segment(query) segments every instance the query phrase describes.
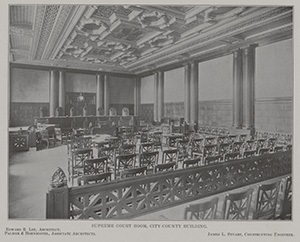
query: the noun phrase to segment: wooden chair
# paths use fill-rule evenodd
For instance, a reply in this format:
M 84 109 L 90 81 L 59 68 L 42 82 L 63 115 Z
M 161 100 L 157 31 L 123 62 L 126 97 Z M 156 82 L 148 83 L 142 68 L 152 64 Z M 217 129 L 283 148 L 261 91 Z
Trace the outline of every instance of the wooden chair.
M 274 149 L 274 154 L 276 152 L 283 151 L 284 147 L 282 146 L 275 146 Z
M 238 139 L 238 135 L 228 135 L 228 140 L 230 143 L 239 142 Z
M 177 168 L 178 160 L 179 153 L 177 149 L 173 149 L 171 150 L 167 150 L 163 151 L 162 158 L 162 164 L 157 164 L 155 167 L 155 172 L 165 171 L 169 170 L 173 170 Z
M 147 167 L 145 166 L 141 167 L 135 168 L 123 170 L 121 173 L 121 178 L 133 177 L 145 175 L 147 174 Z
M 195 158 L 196 157 L 201 157 L 203 156 L 204 140 L 203 138 L 194 138 L 191 142 L 191 156 Z
M 235 160 L 240 158 L 240 153 L 239 152 L 236 152 L 232 153 L 228 153 L 224 155 L 224 161 L 227 162 L 225 161 Z
M 247 141 L 248 137 L 248 135 L 246 134 L 240 134 L 239 137 L 239 141 L 244 143 L 245 142 Z
M 100 157 L 102 158 L 89 159 L 84 161 L 84 175 L 94 175 L 98 174 L 105 173 L 108 171 L 108 157 Z
M 140 133 L 140 143 L 142 144 L 143 143 L 147 143 L 148 141 L 148 132 L 143 131 L 141 132 Z
M 286 145 L 285 149 L 288 150 L 292 150 L 292 144 L 287 144 L 289 145 Z
M 199 166 L 200 164 L 200 158 L 197 158 L 193 159 L 187 159 L 183 161 L 183 166 L 182 164 L 183 168 L 185 168 Z
M 178 148 L 179 155 L 178 159 L 179 161 L 183 161 L 184 159 L 188 158 L 189 154 L 188 153 L 189 144 L 189 140 L 177 140 L 176 144 L 177 150 Z
M 107 157 L 107 161 L 108 171 L 113 172 L 115 170 L 116 164 L 115 157 L 116 159 L 116 148 L 114 147 L 103 147 L 99 149 L 98 150 L 98 157 Z
M 139 166 L 141 167 L 146 166 L 148 170 L 150 170 L 154 171 L 154 167 L 157 165 L 158 161 L 159 152 L 157 151 L 153 151 L 151 152 L 145 152 L 141 154 L 140 155 Z
M 121 140 L 119 137 L 110 137 L 105 140 L 109 142 L 109 146 L 111 147 L 118 148 L 120 146 L 121 146 L 122 141 Z
M 231 153 L 241 153 L 243 146 L 244 143 L 242 142 L 233 142 L 231 148 Z
M 110 145 L 109 141 L 102 141 L 98 142 L 93 142 L 94 146 L 94 147 L 99 149 L 100 148 L 107 147 L 111 146 Z
M 214 156 L 219 154 L 218 151 L 218 146 L 215 144 L 207 144 L 209 145 L 205 145 L 203 149 L 203 158 L 207 157 L 208 156 Z
M 68 141 L 69 143 L 74 135 L 73 129 L 71 128 L 61 128 L 62 142 L 62 144 L 68 144 Z
M 267 140 L 265 139 L 257 139 L 256 142 L 256 148 L 258 153 L 259 149 L 264 148 L 265 148 L 267 144 Z
M 258 150 L 257 148 L 257 144 L 255 140 L 248 140 L 244 143 L 243 148 L 243 150 L 246 151 L 251 151 L 256 150 L 254 151 Z
M 285 186 L 283 198 L 281 205 L 281 209 L 280 218 L 283 219 L 287 219 L 291 220 L 292 218 L 292 181 L 291 176 L 288 176 L 285 183 Z
M 192 204 L 185 208 L 184 215 L 184 219 L 187 220 L 211 220 L 216 219 L 216 213 L 219 199 L 220 198 L 216 197 L 211 200 L 207 202 L 195 204 Z
M 118 150 L 118 155 L 133 154 L 135 154 L 136 150 L 136 145 L 134 144 L 124 144 L 120 146 Z
M 222 160 L 222 156 L 218 155 L 213 155 L 215 156 L 206 156 L 204 159 L 204 165 L 208 165 L 221 162 Z
M 218 149 L 219 155 L 224 156 L 226 154 L 231 152 L 231 144 L 229 143 L 221 143 L 220 145 L 219 143 Z
M 127 154 L 123 155 L 118 155 L 116 158 L 116 168 L 114 172 L 115 174 L 115 178 L 120 175 L 120 172 L 124 170 L 129 169 L 135 168 L 136 164 L 136 154 Z
M 251 150 L 247 151 L 244 151 L 243 154 L 243 158 L 245 158 L 252 157 L 256 155 L 256 150 Z
M 280 181 L 277 181 L 277 182 L 270 184 L 259 185 L 256 202 L 256 207 L 255 211 L 253 215 L 253 219 L 262 220 L 260 219 L 264 220 L 275 219 L 277 202 L 280 186 Z
M 152 142 L 148 142 L 146 143 L 141 143 L 139 149 L 139 154 L 150 152 L 153 152 L 154 150 L 154 143 Z
M 56 141 L 54 142 L 58 143 L 57 142 L 61 145 L 63 143 L 62 139 L 62 135 L 61 128 L 57 128 L 55 127 L 54 129 Z
M 272 151 L 274 151 L 275 146 L 276 148 L 277 138 L 270 138 L 268 139 L 267 140 L 267 148 L 268 148 Z
M 250 188 L 247 190 L 239 193 L 231 194 L 227 194 L 225 197 L 224 204 L 223 202 L 222 218 L 225 220 L 247 220 L 249 216 L 250 206 L 252 197 L 253 189 L 254 188 Z
M 39 132 L 36 132 L 36 147 L 37 151 L 41 150 L 45 148 L 49 148 L 49 142 L 48 131 L 44 129 L 43 130 L 39 130 Z
M 178 140 L 180 139 L 176 136 L 172 137 L 174 136 L 168 136 L 166 139 L 166 143 L 168 148 L 175 148 L 176 146 L 177 140 Z
M 227 137 L 223 135 L 219 136 L 217 138 L 217 144 L 219 145 L 227 143 Z
M 111 173 L 107 172 L 108 173 L 104 173 L 95 175 L 85 175 L 78 178 L 77 181 L 78 186 L 85 185 L 90 185 L 90 184 L 106 182 L 111 181 Z
M 72 185 L 74 181 L 74 178 L 76 178 L 82 175 L 83 175 L 84 165 L 85 160 L 91 159 L 92 158 L 93 150 L 91 149 L 82 149 L 80 150 L 75 150 L 71 152 L 71 158 L 68 159 L 68 166 L 69 180 L 72 181 Z
M 270 148 L 260 148 L 258 151 L 258 155 L 266 154 L 270 152 Z
M 161 151 L 163 150 L 162 143 L 162 136 L 161 138 L 162 132 L 158 131 L 158 132 L 149 133 L 148 138 L 149 142 L 153 142 L 154 144 L 154 151 L 158 151 L 161 150 Z
M 216 145 L 217 143 L 217 137 L 206 137 L 205 140 L 205 145 Z
M 68 154 L 71 151 L 84 149 L 88 149 L 92 148 L 92 139 L 89 137 L 76 137 L 72 138 L 69 148 L 68 146 Z

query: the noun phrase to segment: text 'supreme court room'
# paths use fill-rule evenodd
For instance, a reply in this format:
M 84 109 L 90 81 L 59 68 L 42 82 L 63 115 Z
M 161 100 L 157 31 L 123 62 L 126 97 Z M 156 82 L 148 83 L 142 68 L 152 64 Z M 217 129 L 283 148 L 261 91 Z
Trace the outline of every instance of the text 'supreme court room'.
M 9 128 L 9 158 L 8 162 L 9 202 L 9 219 L 88 219 L 101 220 L 120 219 L 165 221 L 218 220 L 292 220 L 292 208 L 293 84 L 293 7 L 288 6 L 178 5 L 9 5 Z

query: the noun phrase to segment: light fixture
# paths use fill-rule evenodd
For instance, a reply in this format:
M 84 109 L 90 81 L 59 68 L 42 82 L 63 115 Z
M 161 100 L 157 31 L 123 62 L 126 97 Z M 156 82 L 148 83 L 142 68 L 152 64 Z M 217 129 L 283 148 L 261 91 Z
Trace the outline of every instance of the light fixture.
M 85 99 L 82 93 L 80 93 L 80 94 L 77 98 L 78 103 L 79 102 L 83 102 Z

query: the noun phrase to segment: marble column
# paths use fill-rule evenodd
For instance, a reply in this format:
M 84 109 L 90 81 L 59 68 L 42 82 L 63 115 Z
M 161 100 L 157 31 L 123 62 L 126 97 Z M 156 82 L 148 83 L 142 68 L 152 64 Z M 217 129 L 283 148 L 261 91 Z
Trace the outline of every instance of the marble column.
M 62 109 L 62 115 L 65 115 L 65 72 L 61 70 L 59 72 L 59 91 L 58 100 L 59 104 L 58 104 Z
M 100 115 L 99 114 L 99 108 L 103 109 L 104 107 L 104 75 L 102 74 L 97 74 L 96 77 L 96 116 Z
M 255 124 L 255 51 L 256 45 L 250 45 L 249 47 L 243 50 L 243 96 L 244 94 L 243 103 L 243 107 L 244 115 L 243 126 L 247 128 L 248 129 L 253 129 Z
M 237 128 L 240 129 L 242 128 L 243 120 L 243 59 L 242 50 L 238 49 L 240 50 L 236 50 L 233 54 L 233 128 Z
M 158 121 L 161 122 L 161 121 L 164 116 L 164 73 L 163 71 L 159 71 L 158 74 L 158 101 L 157 110 L 158 108 L 157 115 Z
M 153 116 L 153 120 L 156 122 L 160 121 L 158 119 L 158 72 L 155 72 L 154 75 L 154 101 Z
M 198 70 L 198 64 L 197 62 L 193 62 L 189 65 L 191 66 L 190 69 L 190 123 L 195 124 L 199 123 L 198 122 L 198 102 L 199 104 L 198 97 L 198 91 L 199 93 L 198 86 L 199 79 Z
M 109 102 L 109 77 L 106 75 L 104 75 L 104 114 L 108 116 L 109 114 L 110 103 Z
M 137 116 L 139 115 L 139 110 L 141 102 L 141 78 L 139 77 L 135 77 L 134 82 L 134 115 Z
M 190 87 L 191 67 L 190 63 L 186 63 L 184 67 L 184 118 L 187 123 L 190 123 Z
M 50 105 L 49 115 L 50 117 L 54 117 L 55 115 L 55 111 L 58 106 L 58 90 L 59 78 L 58 71 L 54 70 L 50 70 Z

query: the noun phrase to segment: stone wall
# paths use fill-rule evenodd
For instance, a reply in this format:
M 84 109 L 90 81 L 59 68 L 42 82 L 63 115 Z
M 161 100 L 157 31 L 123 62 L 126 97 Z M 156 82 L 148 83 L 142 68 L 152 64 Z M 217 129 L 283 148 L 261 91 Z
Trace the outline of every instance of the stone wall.
M 199 125 L 211 126 L 222 127 L 231 127 L 232 125 L 232 101 L 230 100 L 214 100 L 210 101 L 200 101 L 199 104 Z
M 10 108 L 10 127 L 23 126 L 28 126 L 33 124 L 34 122 L 34 117 L 39 117 L 40 115 L 40 110 L 42 107 L 46 107 L 49 111 L 49 103 L 19 103 L 14 102 L 16 103 L 11 103 Z
M 255 103 L 255 126 L 257 130 L 273 132 L 288 133 L 292 133 L 293 127 L 293 101 L 292 97 L 286 97 L 284 98 L 257 99 Z M 199 125 L 207 126 L 226 127 L 231 128 L 233 116 L 232 107 L 232 100 L 211 100 L 209 101 L 199 101 Z M 163 116 L 174 118 L 180 118 L 184 117 L 184 104 L 182 101 L 177 103 L 165 103 L 164 107 L 165 115 Z M 151 123 L 153 119 L 153 104 L 142 104 L 140 111 L 141 120 Z
M 290 96 L 285 98 L 260 99 L 256 100 L 255 109 L 255 125 L 257 130 L 273 132 L 288 133 L 292 133 L 293 129 L 293 100 Z

